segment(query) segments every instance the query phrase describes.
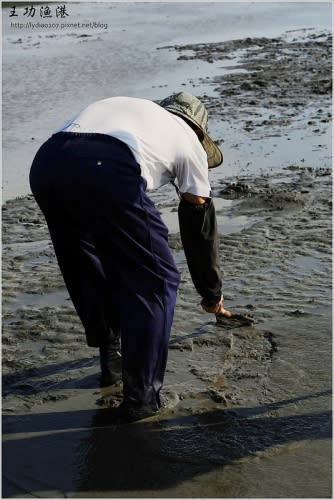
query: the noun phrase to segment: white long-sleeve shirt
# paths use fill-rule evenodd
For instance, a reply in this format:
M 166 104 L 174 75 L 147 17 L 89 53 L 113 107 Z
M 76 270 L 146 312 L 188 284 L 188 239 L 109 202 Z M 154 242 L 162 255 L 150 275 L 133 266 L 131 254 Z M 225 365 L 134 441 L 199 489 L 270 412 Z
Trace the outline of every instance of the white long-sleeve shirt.
M 186 192 L 203 197 L 209 197 L 211 188 L 208 178 L 208 166 L 206 154 L 196 134 L 185 121 L 150 100 L 128 97 L 113 97 L 92 103 L 57 131 L 99 133 L 112 136 L 126 143 L 131 150 L 141 169 L 141 174 L 147 182 L 147 190 L 153 190 L 173 180 L 177 179 L 181 194 Z

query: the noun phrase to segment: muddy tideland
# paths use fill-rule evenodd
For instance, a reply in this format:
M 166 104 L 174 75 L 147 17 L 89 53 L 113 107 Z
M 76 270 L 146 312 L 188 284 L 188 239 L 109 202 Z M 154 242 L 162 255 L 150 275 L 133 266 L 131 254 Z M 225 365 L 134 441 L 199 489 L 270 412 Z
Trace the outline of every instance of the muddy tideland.
M 226 42 L 160 46 L 159 53 L 175 54 L 175 65 L 203 61 L 216 70 L 186 82 L 186 87 L 205 101 L 212 119 L 213 130 L 224 151 L 226 166 L 210 173 L 218 221 L 226 308 L 255 315 L 254 325 L 243 325 L 228 321 L 217 326 L 213 316 L 202 312 L 186 266 L 176 220 L 178 199 L 171 186 L 151 195 L 170 229 L 170 245 L 182 275 L 170 344 L 165 390 L 178 399 L 178 405 L 158 416 L 135 423 L 121 425 L 112 421 L 109 409 L 121 400 L 121 387 L 99 388 L 99 352 L 86 346 L 83 331 L 59 273 L 45 222 L 31 194 L 7 201 L 3 207 L 3 335 L 2 339 L 3 405 L 3 497 L 99 497 L 152 498 L 156 497 L 259 498 L 331 498 L 331 246 L 332 182 L 330 133 L 331 121 L 331 34 L 325 31 L 301 30 L 273 38 L 244 38 Z

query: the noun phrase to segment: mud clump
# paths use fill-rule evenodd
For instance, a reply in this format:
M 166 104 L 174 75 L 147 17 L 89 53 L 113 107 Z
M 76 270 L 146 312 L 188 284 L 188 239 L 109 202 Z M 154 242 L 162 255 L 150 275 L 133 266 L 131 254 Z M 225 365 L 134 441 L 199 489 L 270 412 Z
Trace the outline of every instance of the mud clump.
M 254 190 L 247 184 L 244 183 L 240 181 L 237 182 L 228 184 L 224 189 L 223 189 L 219 191 L 219 195 L 224 198 L 228 199 L 232 199 L 250 196 L 252 194 L 254 194 Z
M 305 194 L 298 192 L 294 191 L 290 191 L 287 189 L 272 189 L 265 193 L 261 193 L 256 197 L 254 196 L 251 200 L 247 200 L 242 208 L 245 210 L 247 205 L 247 209 L 251 209 L 262 208 L 271 211 L 297 210 L 302 208 L 310 201 L 310 197 Z
M 230 121 L 243 119 L 243 129 L 250 133 L 259 129 L 277 129 L 277 135 L 281 135 L 281 128 L 290 125 L 308 107 L 315 103 L 320 109 L 329 108 L 332 91 L 332 37 L 331 33 L 305 34 L 300 38 L 292 38 L 287 34 L 278 38 L 245 38 L 217 43 L 178 45 L 163 47 L 180 53 L 178 60 L 200 60 L 208 62 L 233 61 L 230 73 L 221 75 L 218 67 L 216 76 L 203 78 L 200 82 L 213 87 L 216 96 L 200 96 L 205 103 L 211 116 L 216 116 Z M 306 127 L 314 127 L 320 118 L 322 124 L 331 122 L 331 111 L 312 114 L 312 119 L 306 120 Z M 271 115 L 263 116 L 259 109 L 273 110 Z M 318 128 L 318 134 L 322 130 Z
M 311 202 L 312 196 L 310 190 L 314 185 L 315 174 L 313 170 L 309 171 L 303 167 L 295 170 L 298 176 L 295 181 L 291 180 L 289 183 L 276 181 L 272 182 L 266 177 L 249 179 L 246 181 L 241 179 L 236 182 L 229 183 L 222 189 L 217 189 L 216 196 L 226 199 L 235 200 L 239 200 L 238 209 L 238 213 L 247 213 L 257 211 L 273 211 L 296 210 L 301 209 Z

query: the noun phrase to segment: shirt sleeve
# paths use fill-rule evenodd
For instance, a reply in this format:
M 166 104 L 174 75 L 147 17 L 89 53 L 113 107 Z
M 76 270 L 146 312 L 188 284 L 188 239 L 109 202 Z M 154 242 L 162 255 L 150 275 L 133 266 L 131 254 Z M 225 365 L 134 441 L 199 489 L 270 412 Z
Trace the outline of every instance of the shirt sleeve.
M 215 304 L 220 300 L 222 293 L 222 284 L 219 257 L 219 251 L 216 216 L 215 209 L 212 199 L 207 200 L 205 204 L 199 205 L 192 204 L 182 198 L 178 210 L 181 238 L 189 269 L 194 285 L 201 297 L 209 303 Z
M 208 176 L 208 167 L 207 156 L 196 135 L 192 141 L 184 141 L 187 143 L 183 145 L 182 155 L 177 162 L 175 171 L 178 182 L 179 189 L 181 193 L 191 193 L 191 194 L 203 197 L 210 197 L 211 188 Z

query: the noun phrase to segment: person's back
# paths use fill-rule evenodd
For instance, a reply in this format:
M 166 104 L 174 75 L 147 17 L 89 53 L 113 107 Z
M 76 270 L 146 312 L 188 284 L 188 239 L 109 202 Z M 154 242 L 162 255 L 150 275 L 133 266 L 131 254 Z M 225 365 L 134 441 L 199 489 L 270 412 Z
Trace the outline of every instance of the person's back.
M 208 178 L 208 169 L 206 155 L 195 133 L 183 119 L 167 111 L 159 105 L 149 100 L 130 97 L 113 97 L 93 103 L 80 112 L 70 123 L 65 124 L 60 130 L 65 132 L 88 133 L 98 133 L 113 136 L 128 145 L 140 166 L 142 175 L 147 182 L 147 190 L 155 189 L 177 178 L 180 191 L 197 194 L 201 191 L 202 196 L 210 196 L 210 189 Z

